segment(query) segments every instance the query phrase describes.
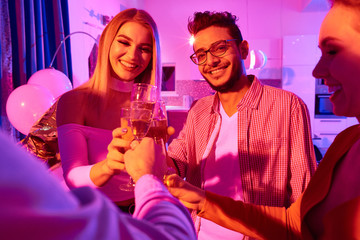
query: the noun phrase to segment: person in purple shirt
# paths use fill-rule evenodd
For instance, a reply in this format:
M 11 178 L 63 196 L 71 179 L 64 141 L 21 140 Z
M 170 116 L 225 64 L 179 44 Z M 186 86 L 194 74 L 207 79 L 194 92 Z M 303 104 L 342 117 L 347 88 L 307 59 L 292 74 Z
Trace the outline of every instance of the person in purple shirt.
M 67 192 L 60 184 L 58 180 L 49 173 L 45 166 L 14 143 L 4 134 L 0 132 L 0 235 L 2 239 L 98 239 L 196 239 L 193 223 L 187 210 L 178 200 L 171 196 L 161 181 L 166 171 L 165 155 L 162 146 L 156 145 L 152 139 L 146 137 L 141 143 L 133 142 L 130 149 L 124 155 L 126 169 L 136 182 L 135 191 L 136 208 L 133 216 L 121 212 L 106 196 L 96 189 L 89 187 L 75 188 Z

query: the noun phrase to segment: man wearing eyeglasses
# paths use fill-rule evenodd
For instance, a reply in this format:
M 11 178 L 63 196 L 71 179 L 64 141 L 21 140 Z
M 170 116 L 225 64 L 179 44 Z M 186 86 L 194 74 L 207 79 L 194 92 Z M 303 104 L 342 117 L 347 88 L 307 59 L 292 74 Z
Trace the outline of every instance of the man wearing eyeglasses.
M 185 126 L 180 133 L 177 139 L 173 140 L 168 149 L 168 154 L 173 160 L 179 171 L 179 175 L 195 186 L 239 200 L 256 204 L 287 207 L 298 198 L 305 188 L 315 170 L 316 164 L 310 128 L 308 110 L 303 101 L 294 94 L 280 89 L 264 85 L 254 76 L 247 76 L 243 61 L 248 57 L 249 47 L 247 41 L 243 40 L 241 33 L 236 23 L 236 16 L 226 12 L 197 12 L 188 24 L 188 29 L 195 39 L 193 47 L 194 51 L 190 58 L 198 67 L 201 74 L 216 92 L 214 96 L 208 96 L 198 100 L 189 111 Z M 199 239 L 244 239 L 242 235 L 227 229 L 207 220 L 196 217 L 196 223 Z

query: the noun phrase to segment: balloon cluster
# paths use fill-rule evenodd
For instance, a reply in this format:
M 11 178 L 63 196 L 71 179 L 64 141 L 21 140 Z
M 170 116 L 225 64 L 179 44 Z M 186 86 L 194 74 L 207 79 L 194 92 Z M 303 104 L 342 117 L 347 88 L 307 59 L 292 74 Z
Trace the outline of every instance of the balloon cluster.
M 26 135 L 28 134 L 31 128 L 52 105 L 58 97 L 59 97 L 64 93 L 72 89 L 72 84 L 65 74 L 53 68 L 48 68 L 36 72 L 30 77 L 27 84 L 18 87 L 12 91 L 8 98 L 6 105 L 6 110 L 9 121 L 17 130 Z

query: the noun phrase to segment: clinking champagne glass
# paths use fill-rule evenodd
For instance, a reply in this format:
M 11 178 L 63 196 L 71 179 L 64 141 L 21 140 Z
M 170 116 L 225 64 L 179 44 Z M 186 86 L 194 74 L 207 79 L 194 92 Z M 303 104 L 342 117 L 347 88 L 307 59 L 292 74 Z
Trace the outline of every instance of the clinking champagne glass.
M 132 131 L 134 136 L 137 140 L 141 141 L 141 139 L 145 137 L 149 129 L 152 118 L 153 111 L 157 96 L 156 91 L 156 86 L 149 84 L 141 83 L 137 83 L 133 85 L 131 97 L 131 105 L 130 116 Z
M 133 87 L 131 95 L 130 120 L 130 124 L 133 135 L 135 138 L 135 140 L 141 141 L 146 135 L 149 129 L 152 118 L 153 110 L 155 104 L 156 98 L 156 86 L 150 84 L 140 83 L 135 83 Z M 127 191 L 133 191 L 135 185 L 133 180 L 130 176 L 129 182 L 126 187 L 120 185 L 120 189 Z
M 161 100 L 157 100 L 154 107 L 153 115 L 149 131 L 148 132 L 147 136 L 153 138 L 157 144 L 161 144 L 161 139 L 165 145 L 166 141 L 167 143 L 167 128 L 168 126 L 166 109 L 165 102 Z
M 122 136 L 122 139 L 129 140 L 129 141 L 133 139 L 134 137 L 132 133 L 131 127 L 130 116 L 130 108 L 121 108 L 120 113 L 120 127 L 123 128 L 127 128 L 128 130 L 128 132 L 126 134 Z M 119 188 L 120 190 L 125 191 L 133 191 L 134 189 L 134 184 L 131 178 L 130 179 L 127 183 L 125 183 L 120 185 Z M 126 149 L 121 149 L 121 152 L 125 153 Z
M 153 108 L 153 103 L 148 104 L 150 103 L 139 101 L 133 101 L 132 103 L 131 101 L 130 115 L 130 119 L 132 132 L 136 140 L 140 141 L 145 137 L 148 132 L 152 120 Z
M 153 115 L 149 131 L 148 132 L 147 137 L 149 137 L 153 138 L 156 143 L 156 144 L 160 144 L 162 147 L 163 152 L 167 158 L 167 152 L 166 143 L 168 139 L 168 127 L 167 114 L 166 109 L 165 102 L 161 100 L 157 100 L 154 107 Z M 165 175 L 170 174 L 170 172 L 166 172 Z
M 157 97 L 157 87 L 151 84 L 141 83 L 134 83 L 133 86 L 131 94 L 131 102 L 133 102 L 137 101 L 150 103 L 155 104 Z

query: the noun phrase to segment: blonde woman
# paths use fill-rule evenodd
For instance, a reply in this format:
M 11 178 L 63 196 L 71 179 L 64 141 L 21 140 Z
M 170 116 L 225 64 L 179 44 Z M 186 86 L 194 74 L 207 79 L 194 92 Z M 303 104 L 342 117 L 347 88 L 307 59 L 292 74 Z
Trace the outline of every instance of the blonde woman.
M 151 16 L 146 11 L 135 9 L 127 9 L 116 15 L 107 25 L 100 38 L 96 68 L 92 77 L 84 84 L 62 96 L 59 101 L 56 114 L 59 147 L 64 176 L 66 182 L 69 188 L 84 186 L 91 186 L 98 189 L 104 193 L 124 211 L 128 212 L 133 203 L 133 192 L 124 192 L 119 189 L 119 185 L 126 183 L 130 177 L 125 170 L 123 160 L 123 152 L 119 151 L 120 147 L 128 148 L 130 142 L 119 138 L 123 133 L 120 128 L 120 108 L 130 106 L 130 97 L 132 85 L 138 82 L 147 83 L 158 85 L 161 78 L 160 47 L 157 27 Z

